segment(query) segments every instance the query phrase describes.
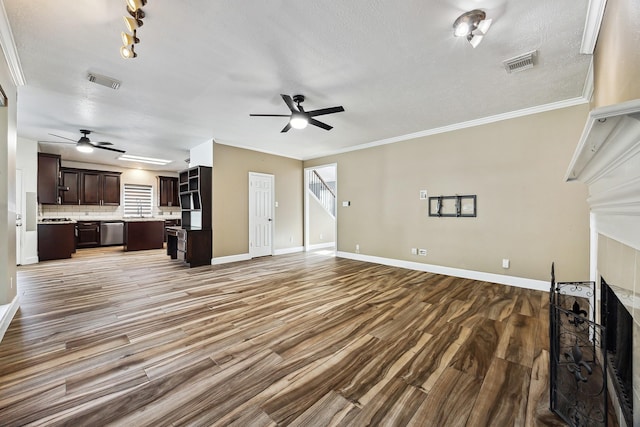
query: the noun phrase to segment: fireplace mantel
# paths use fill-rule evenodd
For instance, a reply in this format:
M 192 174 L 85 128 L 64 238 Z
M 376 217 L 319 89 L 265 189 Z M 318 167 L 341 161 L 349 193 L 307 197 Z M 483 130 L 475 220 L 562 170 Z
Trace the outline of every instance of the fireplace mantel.
M 588 185 L 589 191 L 588 203 L 595 222 L 595 231 L 640 251 L 640 99 L 614 105 L 598 108 L 591 111 L 565 177 L 565 181 L 580 181 Z

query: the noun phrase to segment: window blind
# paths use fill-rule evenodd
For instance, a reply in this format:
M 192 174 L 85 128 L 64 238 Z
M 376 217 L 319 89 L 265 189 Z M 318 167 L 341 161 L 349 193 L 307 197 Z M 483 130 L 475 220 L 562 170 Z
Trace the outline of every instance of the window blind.
M 144 216 L 148 217 L 152 215 L 153 200 L 152 199 L 153 193 L 152 186 L 148 185 L 128 184 L 124 183 L 124 211 L 123 213 L 125 217 L 139 217 Z

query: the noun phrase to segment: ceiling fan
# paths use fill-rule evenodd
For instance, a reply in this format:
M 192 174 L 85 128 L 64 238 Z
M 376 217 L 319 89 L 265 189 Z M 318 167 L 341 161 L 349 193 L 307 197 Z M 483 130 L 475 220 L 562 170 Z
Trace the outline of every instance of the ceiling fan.
M 328 131 L 332 129 L 332 126 L 314 119 L 313 117 L 341 112 L 345 111 L 343 107 L 339 106 L 315 110 L 309 111 L 305 111 L 301 104 L 305 99 L 303 95 L 294 95 L 293 98 L 289 95 L 282 94 L 280 95 L 292 113 L 287 115 L 273 114 L 250 114 L 250 116 L 267 117 L 290 117 L 289 121 L 285 127 L 280 131 L 283 133 L 289 131 L 292 127 L 296 129 L 303 129 L 309 124 L 319 127 Z
M 62 136 L 50 133 L 49 135 L 67 140 L 72 142 L 58 141 L 38 141 L 40 142 L 49 143 L 76 144 L 77 151 L 86 152 L 91 152 L 95 148 L 112 151 L 120 153 L 124 153 L 126 151 L 106 146 L 110 145 L 114 145 L 110 142 L 103 141 L 99 142 L 92 142 L 87 135 L 91 134 L 92 131 L 84 129 L 80 129 L 80 132 L 82 135 L 78 141 Z

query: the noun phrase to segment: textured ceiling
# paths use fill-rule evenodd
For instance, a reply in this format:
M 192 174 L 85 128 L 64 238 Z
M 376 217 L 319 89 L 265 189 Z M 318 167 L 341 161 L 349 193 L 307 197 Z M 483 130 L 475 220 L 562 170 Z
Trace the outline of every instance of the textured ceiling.
M 3 0 L 27 82 L 19 91 L 18 136 L 33 140 L 55 140 L 51 133 L 78 140 L 80 127 L 93 130 L 92 141 L 107 140 L 131 154 L 170 158 L 176 160 L 168 169 L 182 169 L 189 148 L 213 139 L 221 143 L 306 159 L 381 140 L 507 112 L 581 97 L 591 57 L 579 54 L 588 1 L 524 0 L 407 0 L 400 2 L 388 0 L 250 1 L 228 0 L 149 0 L 143 26 L 139 31 L 138 59 L 124 60 L 119 56 L 120 34 L 124 29 L 125 0 Z M 248 117 L 250 113 L 288 113 L 280 94 L 304 94 L 306 110 L 342 105 L 347 111 L 318 118 L 335 127 L 330 132 L 314 127 L 281 134 L 287 118 Z M 462 12 L 475 8 L 483 8 L 494 23 L 479 48 L 473 49 L 465 40 L 453 37 L 452 23 Z M 106 152 L 78 155 L 71 145 L 41 144 L 41 149 L 52 152 L 64 148 L 63 159 L 118 164 L 113 153 Z M 501 61 L 535 49 L 539 50 L 535 69 L 507 75 Z M 88 71 L 123 81 L 116 91 L 87 82 Z

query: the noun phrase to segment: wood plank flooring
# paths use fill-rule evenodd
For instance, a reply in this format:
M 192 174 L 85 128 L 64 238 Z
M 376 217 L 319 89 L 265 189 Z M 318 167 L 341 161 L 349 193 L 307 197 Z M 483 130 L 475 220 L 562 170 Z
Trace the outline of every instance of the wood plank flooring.
M 0 345 L 0 426 L 42 425 L 201 426 L 553 426 L 564 424 L 548 410 L 547 293 L 331 257 L 318 253 L 284 255 L 225 265 L 189 269 L 168 258 L 162 250 L 123 253 L 110 247 L 80 250 L 73 258 L 18 268 L 18 288 L 21 307 Z

